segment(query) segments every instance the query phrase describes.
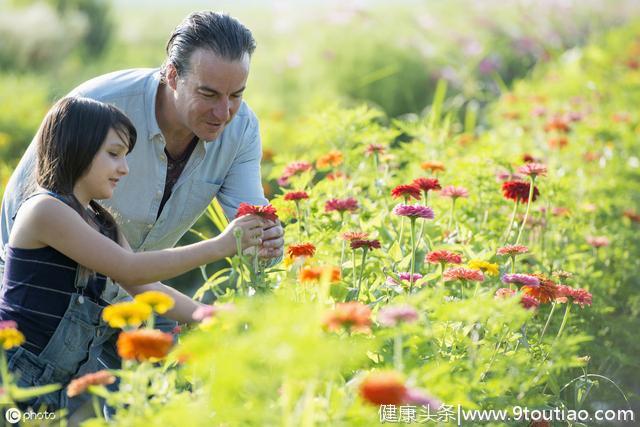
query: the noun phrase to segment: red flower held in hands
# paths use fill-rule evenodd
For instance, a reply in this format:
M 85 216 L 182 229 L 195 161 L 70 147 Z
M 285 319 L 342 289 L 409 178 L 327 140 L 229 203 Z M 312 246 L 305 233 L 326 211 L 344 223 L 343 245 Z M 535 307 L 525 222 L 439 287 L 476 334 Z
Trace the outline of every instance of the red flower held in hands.
M 289 192 L 284 195 L 284 200 L 289 201 L 295 201 L 309 198 L 309 194 L 304 191 L 295 191 L 293 192 Z
M 276 210 L 272 205 L 261 206 L 257 205 L 252 205 L 244 203 L 241 203 L 236 214 L 236 218 L 245 215 L 250 214 L 254 215 L 259 216 L 267 220 L 275 222 L 278 218 Z
M 503 196 L 508 199 L 518 202 L 525 202 L 528 200 L 530 188 L 530 182 L 514 181 L 506 181 L 502 185 Z M 534 189 L 532 197 L 532 202 L 536 200 L 539 195 L 539 191 L 536 185 Z
M 348 211 L 352 212 L 358 209 L 358 202 L 354 198 L 340 199 L 334 199 L 336 198 L 328 200 L 325 204 L 325 212 L 329 212 L 334 211 L 343 212 Z
M 410 185 L 399 185 L 394 188 L 391 192 L 391 194 L 394 198 L 398 198 L 403 197 L 408 199 L 413 198 L 420 201 L 421 196 L 421 192 L 420 188 L 412 184 Z

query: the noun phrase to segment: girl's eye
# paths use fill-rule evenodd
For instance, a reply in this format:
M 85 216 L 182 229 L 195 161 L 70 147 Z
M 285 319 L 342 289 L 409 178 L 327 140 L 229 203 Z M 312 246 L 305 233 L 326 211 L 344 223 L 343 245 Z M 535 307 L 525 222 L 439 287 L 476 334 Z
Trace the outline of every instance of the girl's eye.
M 110 156 L 118 158 L 116 157 L 119 157 L 119 154 L 118 153 L 110 152 L 109 151 Z

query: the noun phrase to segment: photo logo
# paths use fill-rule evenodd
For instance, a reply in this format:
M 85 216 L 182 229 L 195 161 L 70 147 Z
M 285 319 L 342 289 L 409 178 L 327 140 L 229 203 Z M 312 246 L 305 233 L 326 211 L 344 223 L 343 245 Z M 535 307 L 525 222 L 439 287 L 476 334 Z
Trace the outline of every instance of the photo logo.
M 5 413 L 5 417 L 7 421 L 11 424 L 15 424 L 19 422 L 21 420 L 22 416 L 21 412 L 19 409 L 15 408 L 9 408 Z

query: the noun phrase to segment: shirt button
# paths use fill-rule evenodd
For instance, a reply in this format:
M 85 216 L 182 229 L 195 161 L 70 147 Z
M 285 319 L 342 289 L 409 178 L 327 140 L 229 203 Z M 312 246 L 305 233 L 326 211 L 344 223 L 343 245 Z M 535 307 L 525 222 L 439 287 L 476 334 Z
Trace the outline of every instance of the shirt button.
M 153 224 L 148 224 L 147 227 L 147 229 L 152 229 L 153 228 Z
M 166 156 L 163 154 L 160 156 L 161 160 L 166 161 Z
M 162 194 L 162 191 L 158 190 L 156 193 L 157 196 L 162 196 L 163 192 Z

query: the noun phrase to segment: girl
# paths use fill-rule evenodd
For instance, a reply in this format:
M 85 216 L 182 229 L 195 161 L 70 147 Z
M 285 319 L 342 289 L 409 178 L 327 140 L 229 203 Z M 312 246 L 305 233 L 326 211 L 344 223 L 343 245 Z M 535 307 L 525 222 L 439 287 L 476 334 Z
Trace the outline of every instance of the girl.
M 236 219 L 217 237 L 187 246 L 151 252 L 133 253 L 111 215 L 94 200 L 110 198 L 120 178 L 129 173 L 125 156 L 134 148 L 136 131 L 129 119 L 115 107 L 85 98 L 68 97 L 61 100 L 49 111 L 38 131 L 36 181 L 38 188 L 22 204 L 15 219 L 6 250 L 6 261 L 0 296 L 0 320 L 14 320 L 27 339 L 22 346 L 8 352 L 8 368 L 19 376 L 18 384 L 23 387 L 56 383 L 66 386 L 90 356 L 90 347 L 101 344 L 113 333 L 101 318 L 101 313 L 110 298 L 105 294 L 107 277 L 118 283 L 131 295 L 153 289 L 169 294 L 175 301 L 175 307 L 165 315 L 180 322 L 192 322 L 192 314 L 202 304 L 156 281 L 173 277 L 202 265 L 233 255 L 236 251 L 235 229 L 242 229 L 242 249 L 261 244 L 263 222 L 259 217 L 248 215 Z M 68 407 L 67 395 L 63 390 L 42 396 L 28 404 L 36 409 L 44 404 L 50 408 Z

